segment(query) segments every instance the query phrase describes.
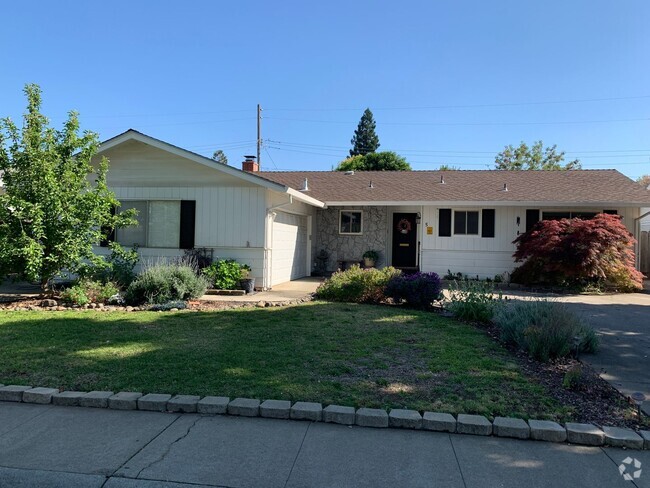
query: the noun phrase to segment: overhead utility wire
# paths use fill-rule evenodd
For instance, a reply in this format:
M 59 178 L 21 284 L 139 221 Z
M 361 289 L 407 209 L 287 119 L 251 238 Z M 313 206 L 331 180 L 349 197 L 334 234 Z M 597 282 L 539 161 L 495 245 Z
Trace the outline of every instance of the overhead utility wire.
M 377 122 L 377 125 L 412 126 L 506 126 L 529 125 L 568 125 L 587 124 L 610 123 L 633 122 L 645 122 L 650 121 L 650 118 L 635 118 L 631 119 L 618 119 L 596 120 L 570 121 L 562 121 L 546 122 L 542 121 L 530 122 Z M 336 124 L 343 124 L 348 125 L 353 122 L 349 121 L 315 120 L 313 119 L 299 119 L 275 117 L 266 117 L 266 119 L 284 121 L 313 123 Z
M 422 110 L 437 109 L 460 108 L 502 107 L 515 106 L 535 105 L 558 104 L 589 103 L 593 102 L 616 101 L 644 99 L 650 99 L 650 95 L 641 95 L 637 96 L 578 99 L 547 101 L 509 102 L 503 103 L 464 104 L 450 105 L 419 106 L 403 107 L 385 107 L 373 108 L 372 111 L 387 110 Z M 360 108 L 360 107 L 355 108 L 270 108 L 265 111 L 294 111 L 298 112 L 303 111 L 363 111 L 366 107 Z

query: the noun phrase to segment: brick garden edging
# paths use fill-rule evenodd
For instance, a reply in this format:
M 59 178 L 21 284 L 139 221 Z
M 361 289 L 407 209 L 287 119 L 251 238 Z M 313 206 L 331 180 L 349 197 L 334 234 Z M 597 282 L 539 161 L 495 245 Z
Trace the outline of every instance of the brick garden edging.
M 160 394 L 154 393 L 97 391 L 87 392 L 66 391 L 50 388 L 16 385 L 0 386 L 0 402 L 16 402 L 117 409 L 185 413 L 197 413 L 205 415 L 224 415 L 301 420 L 380 428 L 397 428 L 512 438 L 596 446 L 607 446 L 650 450 L 650 430 L 637 433 L 631 429 L 605 426 L 600 428 L 592 424 L 568 423 L 564 426 L 551 421 L 496 417 L 493 422 L 480 415 L 459 414 L 456 419 L 449 413 L 427 412 L 422 415 L 416 410 L 393 409 L 388 412 L 382 409 L 360 408 L 332 405 L 323 408 L 322 404 L 313 402 L 292 402 L 285 400 L 267 400 L 263 402 L 257 399 L 237 398 L 231 401 L 229 397 Z

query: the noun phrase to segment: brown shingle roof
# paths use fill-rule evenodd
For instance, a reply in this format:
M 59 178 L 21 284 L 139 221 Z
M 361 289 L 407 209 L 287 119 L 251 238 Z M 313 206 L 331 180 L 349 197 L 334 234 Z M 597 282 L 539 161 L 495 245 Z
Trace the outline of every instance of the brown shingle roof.
M 259 172 L 260 177 L 300 190 L 306 177 L 309 187 L 308 195 L 329 204 L 340 202 L 526 202 L 577 204 L 589 204 L 604 203 L 634 206 L 650 206 L 650 192 L 616 170 L 527 171 L 475 170 L 471 171 L 451 171 L 355 172 L 351 174 L 333 171 L 311 172 L 307 171 L 275 172 Z M 506 184 L 508 191 L 502 191 Z M 439 183 L 444 176 L 444 184 Z

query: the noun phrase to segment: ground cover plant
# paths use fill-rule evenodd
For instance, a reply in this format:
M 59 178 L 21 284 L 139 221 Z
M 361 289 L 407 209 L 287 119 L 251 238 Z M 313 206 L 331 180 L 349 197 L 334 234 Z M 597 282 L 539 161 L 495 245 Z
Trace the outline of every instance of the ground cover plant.
M 0 343 L 4 344 L 0 372 L 0 383 L 41 385 L 81 391 L 100 390 L 183 393 L 315 401 L 327 404 L 427 410 L 559 419 L 568 419 L 572 412 L 551 398 L 541 385 L 524 375 L 512 355 L 482 331 L 461 322 L 429 312 L 393 307 L 339 303 L 313 302 L 305 305 L 277 308 L 224 310 L 216 312 L 143 312 L 133 313 L 84 311 L 52 312 L 0 312 Z
M 532 230 L 521 235 L 513 242 L 518 246 L 514 255 L 515 261 L 524 263 L 513 271 L 511 278 L 514 282 L 526 284 L 545 284 L 575 287 L 594 286 L 602 286 L 616 289 L 620 291 L 636 291 L 642 289 L 643 275 L 635 269 L 634 238 L 617 215 L 599 214 L 592 219 L 586 220 L 578 219 L 544 220 L 537 223 Z
M 598 338 L 593 329 L 585 323 L 563 303 L 547 300 L 527 300 L 511 303 L 506 307 L 501 307 L 496 311 L 494 322 L 500 330 L 502 340 L 510 344 L 514 344 L 522 350 L 527 352 L 534 358 L 541 361 L 547 361 L 552 358 L 565 357 L 572 353 L 577 354 L 582 352 L 595 353 L 598 347 Z
M 493 287 L 490 283 L 477 281 L 455 281 L 449 285 L 448 294 L 445 301 L 445 308 L 454 314 L 455 318 L 471 322 L 479 322 L 486 323 L 491 321 L 495 313 L 503 304 L 503 300 L 501 294 L 495 294 Z
M 345 302 L 368 303 L 378 303 L 384 300 L 386 297 L 385 293 L 386 287 L 391 279 L 399 275 L 402 272 L 392 267 L 387 267 L 379 269 L 373 268 L 362 269 L 357 265 L 353 265 L 349 269 L 342 271 L 337 271 L 319 287 L 316 293 L 319 298 L 325 300 Z
M 197 275 L 195 268 L 188 264 L 180 263 L 162 263 L 151 265 L 147 265 L 128 287 L 125 293 L 125 299 L 127 303 L 135 305 L 146 304 L 162 304 L 173 301 L 181 301 L 199 298 L 205 293 L 207 286 L 207 280 L 202 276 Z
M 428 273 L 416 272 L 418 273 L 396 275 L 391 278 L 386 286 L 385 293 L 386 296 L 392 298 L 395 303 L 405 303 L 413 307 L 424 309 L 431 307 L 432 303 L 440 298 L 441 292 L 441 282 L 439 276 L 432 272 Z
M 219 259 L 201 271 L 208 281 L 209 286 L 217 289 L 226 290 L 231 290 L 239 287 L 241 279 L 248 275 L 251 269 L 248 265 L 241 264 L 232 259 Z

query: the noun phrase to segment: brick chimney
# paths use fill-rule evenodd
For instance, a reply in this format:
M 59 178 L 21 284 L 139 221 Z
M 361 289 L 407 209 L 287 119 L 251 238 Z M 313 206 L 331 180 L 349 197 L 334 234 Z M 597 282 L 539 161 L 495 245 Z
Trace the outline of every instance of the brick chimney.
M 257 161 L 255 156 L 247 155 L 245 155 L 245 160 L 242 164 L 242 169 L 243 171 L 252 172 L 258 172 L 259 170 L 259 165 Z

